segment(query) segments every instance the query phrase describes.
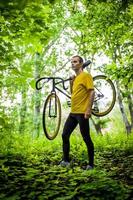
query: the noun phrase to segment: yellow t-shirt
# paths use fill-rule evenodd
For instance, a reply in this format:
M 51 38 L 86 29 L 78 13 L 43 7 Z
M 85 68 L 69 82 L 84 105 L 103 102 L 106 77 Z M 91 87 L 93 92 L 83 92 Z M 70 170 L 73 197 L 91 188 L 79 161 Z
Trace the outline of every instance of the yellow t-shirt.
M 73 83 L 71 99 L 71 113 L 85 113 L 89 103 L 89 94 L 88 90 L 90 89 L 94 89 L 93 83 L 93 79 L 91 75 L 90 74 L 85 72 L 81 72 L 78 76 L 77 75 Z

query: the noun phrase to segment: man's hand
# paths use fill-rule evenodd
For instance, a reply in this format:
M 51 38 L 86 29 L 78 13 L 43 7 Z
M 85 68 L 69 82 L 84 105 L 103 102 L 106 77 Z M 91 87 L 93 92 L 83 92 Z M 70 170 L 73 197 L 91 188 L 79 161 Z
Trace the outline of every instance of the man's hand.
M 73 76 L 70 76 L 70 79 L 73 81 L 74 80 L 76 76 L 75 75 L 71 75 Z
M 91 116 L 91 109 L 87 109 L 87 110 L 84 115 L 85 120 L 86 119 L 89 119 Z

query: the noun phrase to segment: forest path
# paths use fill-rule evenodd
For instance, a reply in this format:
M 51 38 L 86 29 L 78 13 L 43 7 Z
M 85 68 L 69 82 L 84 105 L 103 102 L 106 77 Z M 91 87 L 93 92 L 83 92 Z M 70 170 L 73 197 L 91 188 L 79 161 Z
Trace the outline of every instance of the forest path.
M 117 199 L 123 200 L 132 198 L 133 186 L 133 174 L 132 170 L 133 156 L 132 152 L 128 151 L 115 150 L 109 151 L 105 150 L 107 151 L 95 152 L 96 156 L 96 161 L 97 163 L 94 170 L 87 171 L 82 168 L 85 163 L 81 163 L 81 167 L 77 157 L 74 161 L 69 168 L 65 168 L 58 165 L 58 156 L 52 161 L 50 156 L 45 156 L 44 152 L 38 155 L 37 160 L 33 155 L 33 158 L 25 158 L 20 155 L 0 155 L 0 199 L 4 200 L 33 199 L 37 199 L 41 200 L 46 199 L 55 199 L 59 200 L 72 199 L 74 200 L 79 199 L 108 199 L 112 200 Z

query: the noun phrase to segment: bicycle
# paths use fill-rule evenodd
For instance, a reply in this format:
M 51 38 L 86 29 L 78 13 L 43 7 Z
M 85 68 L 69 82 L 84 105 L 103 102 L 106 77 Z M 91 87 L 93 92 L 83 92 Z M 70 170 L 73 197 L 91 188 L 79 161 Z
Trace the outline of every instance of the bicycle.
M 61 105 L 60 100 L 56 93 L 56 89 L 57 90 L 63 94 L 71 100 L 71 96 L 67 93 L 63 91 L 68 89 L 68 87 L 65 87 L 65 82 L 69 81 L 72 79 L 70 78 L 63 80 L 62 78 L 58 77 L 42 77 L 36 81 L 36 89 L 39 90 L 43 87 L 45 83 L 51 80 L 52 80 L 52 89 L 49 95 L 48 95 L 44 104 L 43 111 L 43 115 L 42 120 L 43 128 L 45 135 L 49 140 L 53 140 L 57 135 L 59 131 L 61 122 Z M 98 117 L 101 117 L 106 115 L 113 109 L 116 99 L 116 92 L 115 87 L 113 83 L 109 78 L 104 75 L 98 75 L 94 77 L 93 76 L 95 95 L 95 97 L 92 109 L 92 114 Z M 87 65 L 88 66 L 91 62 L 92 61 L 88 61 L 82 65 L 84 69 Z M 59 84 L 62 83 L 63 87 L 63 90 L 56 86 Z M 39 84 L 43 79 L 44 81 L 42 86 L 39 86 Z

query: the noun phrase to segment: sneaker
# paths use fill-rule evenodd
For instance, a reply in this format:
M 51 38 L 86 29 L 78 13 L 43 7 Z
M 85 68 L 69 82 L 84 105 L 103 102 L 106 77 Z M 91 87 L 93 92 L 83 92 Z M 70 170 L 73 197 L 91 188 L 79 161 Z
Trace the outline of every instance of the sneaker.
M 87 165 L 86 168 L 86 170 L 92 170 L 94 167 L 90 165 Z
M 70 162 L 62 160 L 59 165 L 65 167 L 70 166 Z

